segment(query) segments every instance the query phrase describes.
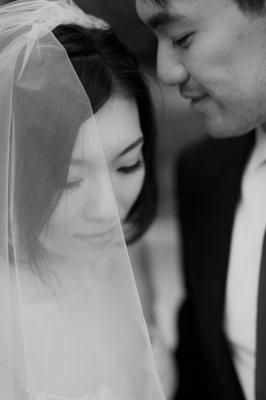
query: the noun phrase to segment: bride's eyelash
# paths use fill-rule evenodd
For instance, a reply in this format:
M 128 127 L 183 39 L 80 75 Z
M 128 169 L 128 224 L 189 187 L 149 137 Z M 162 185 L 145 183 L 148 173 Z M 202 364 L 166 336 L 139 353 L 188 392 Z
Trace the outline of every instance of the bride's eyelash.
M 121 167 L 116 170 L 119 172 L 125 174 L 130 174 L 135 172 L 141 169 L 143 169 L 142 168 L 144 164 L 142 160 L 141 159 L 137 161 L 138 162 L 130 166 Z
M 130 174 L 134 173 L 139 170 L 143 168 L 144 163 L 143 160 L 140 159 L 134 164 L 130 166 L 121 167 L 117 169 L 117 171 L 123 174 Z M 63 189 L 65 190 L 72 189 L 79 187 L 83 181 L 84 180 L 80 179 L 72 182 L 67 182 L 62 185 Z
M 63 189 L 67 190 L 68 189 L 72 189 L 80 186 L 80 185 L 83 181 L 84 180 L 80 179 L 72 182 L 67 182 L 63 184 Z

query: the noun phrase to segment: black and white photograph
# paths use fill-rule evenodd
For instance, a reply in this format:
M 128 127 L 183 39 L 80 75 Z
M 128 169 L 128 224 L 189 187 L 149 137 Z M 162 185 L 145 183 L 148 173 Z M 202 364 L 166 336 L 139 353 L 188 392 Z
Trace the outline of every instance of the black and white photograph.
M 0 382 L 0 400 L 266 400 L 266 0 L 0 0 Z

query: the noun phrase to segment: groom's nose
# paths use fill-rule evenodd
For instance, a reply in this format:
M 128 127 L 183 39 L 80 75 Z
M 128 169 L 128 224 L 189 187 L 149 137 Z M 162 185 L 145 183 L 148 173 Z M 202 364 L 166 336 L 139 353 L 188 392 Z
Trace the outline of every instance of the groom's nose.
M 176 49 L 172 49 L 171 46 L 163 41 L 159 41 L 158 45 L 157 56 L 157 73 L 160 80 L 165 84 L 169 86 L 179 85 L 189 79 L 189 74 L 187 69 Z

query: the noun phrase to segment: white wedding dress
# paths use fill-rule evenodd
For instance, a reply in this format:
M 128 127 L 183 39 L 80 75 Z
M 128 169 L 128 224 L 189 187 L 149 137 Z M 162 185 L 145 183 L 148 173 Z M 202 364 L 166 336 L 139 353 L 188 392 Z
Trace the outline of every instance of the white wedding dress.
M 135 323 L 142 309 L 136 310 L 136 315 L 130 315 L 128 311 L 133 297 L 121 302 L 122 291 L 116 279 L 115 267 L 104 273 L 95 269 L 92 275 L 90 269 L 79 266 L 74 269 L 64 269 L 60 282 L 54 281 L 53 292 L 47 287 L 25 269 L 19 271 L 20 289 L 19 298 L 13 298 L 14 304 L 18 305 L 13 316 L 14 346 L 13 363 L 16 367 L 14 374 L 15 380 L 19 388 L 23 388 L 25 394 L 23 398 L 31 400 L 125 400 L 152 399 L 154 370 L 150 366 L 150 356 L 145 337 L 140 342 L 139 337 L 144 334 L 142 325 Z M 30 387 L 25 387 L 25 382 L 31 383 Z M 24 342 L 24 350 L 19 349 Z M 134 399 L 130 394 L 135 393 Z M 17 313 L 22 315 L 22 320 Z M 14 277 L 14 287 L 16 282 Z

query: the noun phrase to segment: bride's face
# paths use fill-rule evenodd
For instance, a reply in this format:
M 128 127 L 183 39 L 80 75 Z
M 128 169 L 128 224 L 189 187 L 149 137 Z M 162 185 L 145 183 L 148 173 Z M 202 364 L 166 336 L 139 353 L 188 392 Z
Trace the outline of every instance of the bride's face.
M 137 107 L 134 101 L 124 98 L 116 97 L 111 100 L 91 118 L 83 123 L 79 131 L 73 151 L 65 189 L 47 225 L 41 235 L 41 241 L 47 249 L 61 255 L 85 251 L 91 247 L 98 248 L 105 246 L 112 241 L 119 230 L 118 217 L 123 222 L 142 189 L 145 172 L 142 153 L 143 136 L 141 131 Z

